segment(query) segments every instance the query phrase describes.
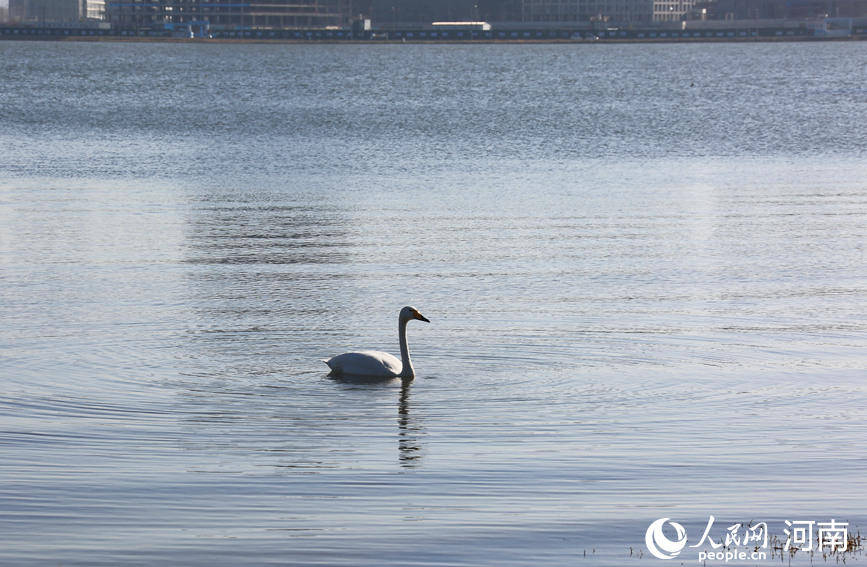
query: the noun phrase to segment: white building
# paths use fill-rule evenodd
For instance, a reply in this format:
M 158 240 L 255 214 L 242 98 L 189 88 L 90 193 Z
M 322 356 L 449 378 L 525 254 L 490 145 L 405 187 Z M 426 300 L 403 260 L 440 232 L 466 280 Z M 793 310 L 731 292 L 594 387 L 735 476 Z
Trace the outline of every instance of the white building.
M 692 9 L 696 0 L 653 0 L 653 22 L 674 22 L 682 20 L 684 15 Z
M 83 18 L 87 20 L 106 20 L 106 4 L 105 0 L 81 0 L 82 7 L 81 12 Z

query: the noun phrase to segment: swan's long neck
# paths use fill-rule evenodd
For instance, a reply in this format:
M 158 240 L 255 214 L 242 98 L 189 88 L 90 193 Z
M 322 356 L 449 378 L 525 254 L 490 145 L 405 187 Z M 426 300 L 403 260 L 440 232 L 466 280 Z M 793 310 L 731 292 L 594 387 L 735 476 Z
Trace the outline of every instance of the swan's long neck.
M 410 379 L 414 377 L 414 369 L 413 369 L 409 353 L 406 335 L 406 330 L 408 319 L 401 318 L 399 321 L 399 337 L 402 366 L 402 370 L 399 377 Z

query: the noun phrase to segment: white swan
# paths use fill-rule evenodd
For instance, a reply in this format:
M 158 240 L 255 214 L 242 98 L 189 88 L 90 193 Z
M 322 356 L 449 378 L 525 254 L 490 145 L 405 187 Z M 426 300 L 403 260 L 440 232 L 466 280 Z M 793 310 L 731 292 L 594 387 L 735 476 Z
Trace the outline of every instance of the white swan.
M 366 351 L 352 352 L 341 354 L 324 361 L 331 369 L 330 376 L 355 376 L 388 378 L 399 377 L 405 379 L 411 379 L 415 376 L 409 353 L 406 336 L 406 324 L 413 319 L 429 322 L 415 307 L 406 306 L 399 313 L 399 336 L 401 356 L 400 360 L 388 353 L 376 351 Z

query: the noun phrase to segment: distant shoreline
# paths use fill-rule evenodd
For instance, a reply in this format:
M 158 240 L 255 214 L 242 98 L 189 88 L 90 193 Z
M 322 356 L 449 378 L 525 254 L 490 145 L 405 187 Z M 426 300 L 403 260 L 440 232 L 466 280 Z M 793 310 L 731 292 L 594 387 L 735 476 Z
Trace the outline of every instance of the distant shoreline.
M 214 29 L 189 27 L 178 29 L 151 28 L 131 29 L 114 29 L 107 27 L 0 26 L 0 40 L 83 41 L 201 43 L 361 44 L 366 45 L 387 44 L 559 44 L 616 43 L 705 43 L 857 41 L 867 39 L 867 24 L 860 22 L 840 28 L 818 28 L 795 22 L 756 22 L 754 26 L 742 21 L 736 24 L 716 23 L 702 26 L 627 28 L 616 27 L 576 28 L 503 28 L 482 30 L 416 28 L 360 31 L 352 29 Z
M 41 42 L 133 43 L 222 44 L 280 44 L 303 45 L 480 45 L 507 44 L 566 44 L 581 45 L 604 44 L 688 44 L 711 43 L 765 43 L 812 42 L 816 43 L 862 41 L 867 40 L 865 36 L 831 37 L 797 36 L 767 37 L 721 37 L 669 38 L 610 38 L 588 39 L 559 39 L 555 38 L 535 39 L 519 38 L 458 40 L 454 39 L 402 40 L 387 39 L 365 40 L 344 40 L 322 39 L 313 40 L 282 38 L 271 39 L 261 38 L 197 38 L 106 36 L 0 36 L 0 41 Z

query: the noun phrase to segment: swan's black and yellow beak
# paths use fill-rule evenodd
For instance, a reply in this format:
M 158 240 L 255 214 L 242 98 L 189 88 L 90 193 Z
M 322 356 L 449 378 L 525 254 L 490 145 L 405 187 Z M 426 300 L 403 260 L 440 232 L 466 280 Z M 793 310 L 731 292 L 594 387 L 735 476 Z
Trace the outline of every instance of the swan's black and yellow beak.
M 414 314 L 414 315 L 416 319 L 421 321 L 428 322 L 429 324 L 430 321 L 420 313 L 416 311 Z

